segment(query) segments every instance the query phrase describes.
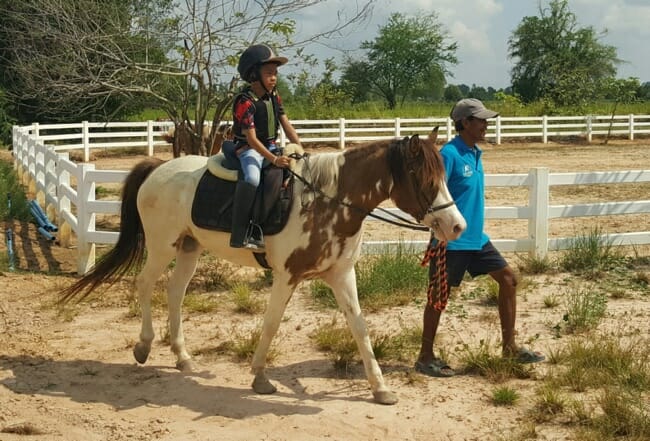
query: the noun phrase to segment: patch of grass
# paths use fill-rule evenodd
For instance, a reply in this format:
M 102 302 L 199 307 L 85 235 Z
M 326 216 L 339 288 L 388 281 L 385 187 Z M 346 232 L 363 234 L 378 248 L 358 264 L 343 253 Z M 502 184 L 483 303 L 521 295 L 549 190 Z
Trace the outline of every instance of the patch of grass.
M 557 374 L 555 378 L 559 385 L 571 387 L 575 390 L 584 390 L 588 388 L 599 388 L 615 384 L 618 388 L 640 391 L 650 390 L 650 356 L 647 351 L 650 346 L 650 340 L 644 337 L 628 338 L 624 339 L 613 335 L 599 334 L 586 339 L 574 339 L 566 346 L 563 362 L 567 364 L 566 370 Z M 579 385 L 576 379 L 577 374 L 581 377 Z
M 512 406 L 518 400 L 519 396 L 517 391 L 507 386 L 503 386 L 495 389 L 492 394 L 492 403 L 496 406 Z
M 564 413 L 567 402 L 566 398 L 555 388 L 549 386 L 545 386 L 537 390 L 537 397 L 534 405 L 530 412 L 533 420 L 538 423 L 547 422 Z
M 95 194 L 97 199 L 100 199 L 105 198 L 109 196 L 120 196 L 121 194 L 121 189 L 119 188 L 109 188 L 98 185 L 95 189 Z
M 473 348 L 466 344 L 463 347 L 459 356 L 460 360 L 464 365 L 463 370 L 466 373 L 472 373 L 484 376 L 493 382 L 498 383 L 514 378 L 522 379 L 531 377 L 531 367 L 518 363 L 512 358 L 494 354 L 495 350 L 485 341 L 482 339 L 478 347 Z
M 567 332 L 572 333 L 583 332 L 595 328 L 599 323 L 605 314 L 607 306 L 607 300 L 604 294 L 595 289 L 595 287 L 580 287 L 569 290 L 564 296 L 566 311 L 563 318 Z
M 564 270 L 571 272 L 590 275 L 592 278 L 597 276 L 600 272 L 609 268 L 622 260 L 622 256 L 614 250 L 612 240 L 604 237 L 600 228 L 596 227 L 588 232 L 580 234 L 573 238 L 567 250 L 562 256 L 560 260 L 560 267 Z
M 205 313 L 216 312 L 218 309 L 218 302 L 214 300 L 214 298 L 208 295 L 195 293 L 187 293 L 184 299 L 183 304 L 183 308 L 188 312 L 201 313 Z
M 261 327 L 252 330 L 247 334 L 236 332 L 233 340 L 227 343 L 225 347 L 229 349 L 236 359 L 240 361 L 251 361 L 260 339 L 262 331 Z M 278 353 L 277 349 L 272 344 L 267 353 L 266 360 L 267 364 L 271 362 L 277 357 Z
M 242 283 L 238 283 L 232 286 L 231 291 L 232 291 L 231 298 L 235 306 L 235 312 L 253 315 L 262 311 L 265 306 L 265 301 L 254 296 L 249 285 Z
M 562 415 L 562 423 L 573 425 L 575 429 L 570 438 L 577 441 L 644 440 L 650 439 L 650 418 L 647 393 L 650 389 L 650 355 L 648 351 L 650 341 L 646 335 L 594 334 L 584 337 L 575 337 L 565 346 L 554 353 L 547 351 L 549 358 L 555 365 L 545 379 L 544 386 L 538 390 L 538 397 L 529 415 L 532 420 L 538 423 L 551 421 Z M 567 390 L 580 394 L 577 399 L 565 397 L 562 391 Z
M 603 412 L 602 415 L 594 417 L 591 421 L 591 425 L 596 432 L 608 439 L 621 438 L 633 440 L 646 440 L 650 439 L 650 414 L 647 403 L 641 396 L 617 389 L 608 388 L 601 395 L 597 401 Z
M 358 348 L 350 331 L 347 326 L 338 326 L 336 316 L 330 322 L 319 327 L 310 334 L 310 338 L 315 342 L 318 350 L 329 353 L 333 360 L 334 365 L 337 370 L 346 370 L 353 361 L 358 352 Z
M 482 293 L 480 299 L 480 303 L 486 306 L 497 306 L 499 297 L 499 285 L 495 280 L 490 277 L 485 277 L 481 279 Z
M 363 309 L 369 311 L 377 311 L 385 308 L 405 305 L 416 299 L 421 297 L 426 289 L 426 282 L 428 275 L 428 269 L 420 266 L 420 256 L 408 252 L 403 247 L 399 247 L 394 254 L 383 254 L 376 256 L 368 256 L 359 261 L 355 266 L 359 301 Z M 314 281 L 311 285 L 312 296 L 322 305 L 332 307 L 336 304 L 333 294 L 330 288 L 322 282 Z
M 271 287 L 273 283 L 273 272 L 269 269 L 264 269 L 260 274 L 251 284 L 251 288 L 254 290 L 259 290 Z
M 371 338 L 373 350 L 375 357 L 379 360 L 411 361 L 412 356 L 418 352 L 421 342 L 422 328 L 418 326 L 410 327 L 405 327 L 402 323 L 400 332 L 394 335 L 383 333 L 379 334 L 375 332 L 371 331 Z
M 337 303 L 334 296 L 332 291 L 327 284 L 317 278 L 316 280 L 311 281 L 310 286 L 310 291 L 312 296 L 317 303 L 325 307 L 330 308 L 337 308 Z
M 519 261 L 517 266 L 519 270 L 523 273 L 530 274 L 541 274 L 548 273 L 555 269 L 554 265 L 548 256 L 540 257 L 535 256 L 531 255 L 517 255 Z
M 529 422 L 521 424 L 523 425 L 514 431 L 514 433 L 509 429 L 507 435 L 501 435 L 497 436 L 496 441 L 525 441 L 534 440 L 538 438 L 536 430 L 537 425 L 533 422 Z
M 559 305 L 560 301 L 559 295 L 556 293 L 552 293 L 554 294 L 550 294 L 543 297 L 543 303 L 546 308 L 553 308 Z

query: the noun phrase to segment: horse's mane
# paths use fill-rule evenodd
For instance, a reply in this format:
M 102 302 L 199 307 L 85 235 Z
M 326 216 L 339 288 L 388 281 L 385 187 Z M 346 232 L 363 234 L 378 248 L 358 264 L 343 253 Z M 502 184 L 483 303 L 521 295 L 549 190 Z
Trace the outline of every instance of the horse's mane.
M 425 143 L 423 147 L 414 152 L 415 156 L 409 155 L 409 136 L 405 138 L 373 142 L 352 147 L 340 152 L 333 152 L 321 153 L 311 156 L 308 161 L 301 161 L 302 167 L 298 172 L 317 188 L 329 194 L 334 194 L 337 190 L 340 168 L 346 159 L 356 160 L 369 157 L 374 153 L 383 149 L 387 151 L 387 159 L 394 182 L 397 186 L 407 177 L 409 169 L 417 171 L 422 190 L 429 188 L 433 185 L 438 186 L 436 181 L 442 172 L 442 163 L 436 152 L 435 148 L 427 138 L 419 138 L 420 144 Z
M 309 156 L 306 161 L 300 161 L 302 168 L 297 172 L 315 187 L 328 194 L 332 195 L 336 193 L 342 156 L 344 152 L 328 152 Z
M 393 140 L 389 146 L 389 153 L 388 158 L 394 182 L 397 185 L 401 184 L 403 180 L 407 178 L 409 170 L 419 170 L 419 181 L 421 184 L 421 191 L 433 186 L 437 187 L 438 183 L 436 180 L 440 178 L 444 169 L 440 157 L 431 142 L 426 138 L 419 138 L 419 144 L 425 144 L 414 157 L 409 154 L 410 137 L 404 137 L 406 138 Z

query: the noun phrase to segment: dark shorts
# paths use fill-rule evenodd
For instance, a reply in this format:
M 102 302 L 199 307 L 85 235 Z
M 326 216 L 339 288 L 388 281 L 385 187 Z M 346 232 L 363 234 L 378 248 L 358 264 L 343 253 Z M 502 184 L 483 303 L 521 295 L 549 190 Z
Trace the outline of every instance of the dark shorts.
M 446 259 L 448 284 L 455 287 L 460 286 L 466 271 L 473 277 L 500 270 L 506 267 L 507 262 L 489 240 L 481 250 L 468 251 L 458 250 L 447 250 Z M 429 277 L 431 277 L 436 267 L 432 264 L 429 269 Z

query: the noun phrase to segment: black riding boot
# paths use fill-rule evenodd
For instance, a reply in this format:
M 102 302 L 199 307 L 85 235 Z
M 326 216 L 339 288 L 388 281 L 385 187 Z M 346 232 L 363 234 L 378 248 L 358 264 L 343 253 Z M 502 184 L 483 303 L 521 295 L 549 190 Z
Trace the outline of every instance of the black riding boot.
M 230 242 L 230 246 L 234 248 L 240 248 L 244 247 L 256 251 L 264 251 L 264 246 L 263 239 L 260 240 L 249 237 L 251 233 L 252 228 L 250 217 L 257 189 L 258 188 L 244 181 L 238 181 L 236 187 L 233 202 L 233 207 L 232 228 Z

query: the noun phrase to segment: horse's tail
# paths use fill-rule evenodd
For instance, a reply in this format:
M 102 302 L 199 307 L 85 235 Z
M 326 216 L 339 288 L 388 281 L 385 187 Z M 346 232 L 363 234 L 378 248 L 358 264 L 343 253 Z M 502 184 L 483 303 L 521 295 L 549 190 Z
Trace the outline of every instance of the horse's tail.
M 107 253 L 100 258 L 93 269 L 71 286 L 61 291 L 60 303 L 64 303 L 76 297 L 81 301 L 86 297 L 100 284 L 108 281 L 112 285 L 134 268 L 140 267 L 144 259 L 145 247 L 145 240 L 143 226 L 137 207 L 137 195 L 140 187 L 153 170 L 164 162 L 158 158 L 149 158 L 138 163 L 127 176 L 122 192 L 122 197 L 119 238 L 115 246 Z

